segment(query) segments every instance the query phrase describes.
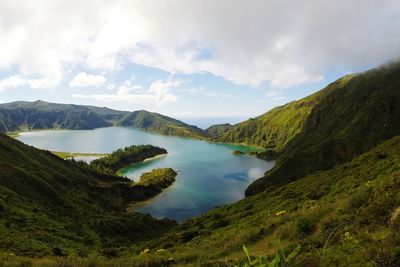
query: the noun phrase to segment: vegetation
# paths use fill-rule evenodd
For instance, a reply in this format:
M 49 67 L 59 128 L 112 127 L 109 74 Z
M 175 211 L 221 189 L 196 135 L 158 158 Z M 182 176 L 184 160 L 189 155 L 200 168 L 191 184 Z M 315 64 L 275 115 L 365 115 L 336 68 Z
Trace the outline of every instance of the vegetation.
M 202 139 L 206 139 L 206 133 L 201 129 L 197 127 L 186 124 L 178 120 L 167 117 L 160 114 L 142 110 L 140 111 L 136 111 L 126 115 L 117 125 L 124 126 L 135 127 L 146 131 L 159 133 L 165 135 L 169 135 Z
M 101 127 L 118 126 L 135 127 L 142 130 L 168 135 L 204 139 L 208 136 L 207 132 L 195 126 L 189 125 L 178 120 L 163 115 L 142 110 L 133 112 L 118 111 L 102 107 L 50 103 L 42 101 L 28 102 L 21 101 L 17 102 L 0 104 L 0 132 L 14 132 L 41 129 L 69 129 L 74 130 L 89 129 L 93 129 Z
M 99 174 L 72 161 L 65 161 L 47 151 L 43 151 L 23 144 L 0 133 L 0 250 L 12 255 L 33 257 L 66 255 L 75 256 L 105 256 L 112 257 L 124 254 L 127 250 L 136 251 L 138 242 L 159 236 L 177 224 L 173 221 L 167 220 L 157 220 L 147 215 L 135 213 L 125 213 L 126 206 L 137 198 L 129 179 L 111 175 Z
M 177 174 L 173 169 L 169 168 L 158 168 L 160 169 L 155 169 L 149 172 L 142 174 L 139 181 L 133 184 L 133 191 L 135 191 L 135 195 L 139 196 L 136 200 L 141 201 L 146 200 L 151 198 L 162 192 L 162 190 L 167 188 L 175 182 L 175 178 Z
M 111 126 L 113 121 L 118 117 L 124 116 L 125 112 L 116 111 L 109 109 L 86 106 L 59 104 L 50 103 L 42 101 L 28 102 L 20 101 L 18 102 L 8 103 L 0 105 L 0 132 L 5 132 L 38 129 L 69 129 L 73 130 L 84 129 L 93 129 L 95 128 Z
M 234 126 L 228 123 L 224 124 L 221 124 L 213 125 L 206 129 L 205 131 L 208 135 L 212 137 L 221 135 L 230 130 L 234 127 Z
M 200 265 L 207 262 L 216 266 L 231 266 L 242 260 L 242 244 L 246 244 L 253 255 L 267 255 L 266 260 L 272 260 L 281 249 L 287 256 L 299 245 L 303 248 L 296 258 L 296 266 L 398 266 L 400 251 L 399 221 L 400 199 L 398 194 L 400 187 L 400 135 L 355 158 L 350 162 L 338 166 L 330 170 L 316 173 L 303 178 L 247 198 L 237 203 L 219 207 L 197 218 L 192 219 L 171 230 L 167 235 L 157 240 L 147 242 L 147 246 L 152 252 L 162 247 L 171 252 L 168 256 L 174 258 L 177 263 L 182 264 Z
M 144 186 L 153 185 L 161 189 L 165 188 L 172 184 L 175 180 L 175 177 L 177 174 L 173 169 L 169 168 L 157 168 L 159 169 L 154 169 L 150 172 L 143 173 L 140 178 L 140 180 L 134 185 L 140 185 Z
M 239 202 L 217 207 L 207 213 L 178 225 L 168 220 L 158 221 L 145 215 L 123 213 L 126 203 L 150 197 L 140 189 L 146 185 L 163 186 L 168 173 L 173 176 L 173 170 L 155 170 L 133 185 L 122 177 L 100 174 L 73 162 L 65 162 L 49 153 L 31 148 L 0 134 L 0 151 L 0 247 L 6 254 L 0 255 L 0 259 L 13 264 L 35 264 L 43 266 L 105 266 L 109 265 L 130 266 L 266 266 L 294 265 L 299 266 L 400 266 L 400 260 L 400 62 L 359 74 L 345 76 L 316 94 L 275 109 L 259 117 L 238 125 L 212 140 L 260 145 L 266 148 L 257 156 L 276 159 L 276 166 L 261 179 L 254 182 L 246 191 L 247 197 Z M 36 260 L 32 256 L 52 255 L 58 257 Z M 139 121 L 146 125 L 145 113 Z M 81 221 L 83 217 L 89 218 L 94 222 Z M 109 257 L 100 259 L 99 254 Z M 73 255 L 65 259 L 64 254 Z M 14 257 L 8 253 L 18 253 Z
M 114 174 L 119 170 L 132 164 L 140 162 L 146 159 L 154 157 L 158 155 L 165 154 L 168 152 L 165 149 L 150 145 L 133 145 L 133 146 L 122 148 L 124 149 L 119 149 L 110 154 L 90 162 L 90 167 L 98 171 L 103 173 Z
M 87 156 L 100 157 L 104 157 L 108 155 L 108 154 L 91 153 L 87 153 L 71 152 L 67 152 L 53 151 L 49 151 L 52 153 L 63 159 L 70 159 L 76 157 Z
M 300 101 L 315 103 L 307 118 L 302 123 L 302 130 L 279 150 L 275 167 L 266 173 L 265 177 L 256 181 L 246 190 L 246 194 L 250 195 L 261 192 L 271 186 L 282 184 L 301 178 L 316 171 L 330 169 L 338 164 L 346 162 L 378 145 L 382 142 L 400 133 L 400 63 L 394 63 L 355 75 L 349 75 L 332 83 L 319 92 Z
M 111 260 L 107 258 L 91 257 L 48 258 L 39 260 L 3 255 L 3 260 L 19 262 L 41 262 L 36 266 L 65 266 L 69 264 L 75 266 L 160 266 L 171 264 L 179 266 L 243 266 L 250 258 L 251 262 L 261 258 L 270 264 L 279 254 L 280 261 L 298 250 L 299 244 L 302 250 L 288 263 L 297 266 L 398 266 L 400 247 L 399 231 L 400 219 L 400 199 L 398 194 L 400 187 L 400 135 L 355 158 L 350 162 L 338 166 L 330 170 L 309 175 L 304 178 L 247 198 L 237 203 L 221 206 L 197 218 L 192 219 L 176 227 L 163 236 L 137 244 L 137 248 L 128 248 L 117 258 Z M 248 256 L 243 254 L 243 243 L 248 249 Z

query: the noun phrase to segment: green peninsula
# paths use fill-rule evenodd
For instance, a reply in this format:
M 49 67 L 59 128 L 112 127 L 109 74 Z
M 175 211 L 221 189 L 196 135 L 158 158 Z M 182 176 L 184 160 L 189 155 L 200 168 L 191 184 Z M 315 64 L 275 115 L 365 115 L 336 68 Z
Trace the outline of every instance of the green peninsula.
M 133 184 L 133 188 L 136 196 L 139 200 L 146 200 L 151 198 L 162 192 L 162 190 L 166 189 L 175 182 L 175 178 L 177 174 L 177 172 L 170 168 L 157 168 L 149 172 L 143 173 L 140 178 L 138 182 Z
M 140 162 L 146 159 L 150 158 L 167 153 L 166 149 L 155 146 L 149 145 L 131 145 L 133 146 L 126 147 L 122 149 L 119 149 L 110 154 L 106 156 L 92 161 L 89 165 L 94 169 L 100 172 L 110 174 L 115 174 L 119 170 L 132 164 Z

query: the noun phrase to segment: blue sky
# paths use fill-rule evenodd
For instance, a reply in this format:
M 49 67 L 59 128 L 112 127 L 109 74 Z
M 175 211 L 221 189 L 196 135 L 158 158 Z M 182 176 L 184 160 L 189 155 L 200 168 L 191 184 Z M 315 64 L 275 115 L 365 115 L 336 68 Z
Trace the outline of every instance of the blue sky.
M 0 102 L 23 100 L 32 101 L 40 99 L 51 102 L 95 105 L 130 111 L 144 109 L 183 119 L 190 122 L 205 117 L 232 122 L 261 114 L 274 107 L 307 96 L 347 73 L 362 71 L 390 60 L 398 59 L 400 52 L 400 6 L 399 1 L 389 0 L 320 1 L 308 0 L 298 4 L 288 0 L 216 1 L 177 0 L 159 1 L 84 1 L 12 1 L 4 0 L 0 4 Z

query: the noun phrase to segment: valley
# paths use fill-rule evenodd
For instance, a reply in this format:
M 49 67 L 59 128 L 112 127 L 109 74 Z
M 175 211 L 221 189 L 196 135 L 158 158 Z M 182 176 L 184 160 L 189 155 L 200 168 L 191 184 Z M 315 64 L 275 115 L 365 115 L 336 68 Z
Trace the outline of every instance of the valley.
M 105 127 L 83 130 L 51 130 L 21 132 L 16 138 L 26 144 L 42 149 L 74 153 L 109 154 L 114 150 L 135 144 L 148 144 L 165 148 L 169 154 L 147 161 L 141 161 L 127 167 L 121 165 L 105 174 L 69 161 L 64 161 L 48 152 L 28 146 L 1 134 L 1 220 L 2 248 L 19 255 L 13 258 L 3 255 L 4 260 L 18 264 L 25 260 L 40 266 L 70 264 L 80 266 L 96 265 L 147 266 L 173 265 L 184 266 L 244 266 L 247 260 L 262 256 L 271 261 L 279 255 L 288 255 L 295 250 L 299 253 L 294 258 L 298 266 L 397 266 L 400 252 L 398 236 L 399 224 L 400 100 L 400 64 L 395 62 L 361 73 L 344 76 L 318 92 L 304 98 L 273 109 L 260 116 L 235 125 L 217 125 L 201 131 L 172 120 L 174 126 L 161 126 L 167 119 L 162 115 L 157 122 L 148 124 L 147 112 L 129 113 L 125 121 L 138 128 L 114 126 L 111 122 Z M 153 180 L 152 195 L 140 195 L 134 186 L 145 186 L 145 180 Z M 77 217 L 68 217 L 70 213 L 97 219 L 97 224 L 80 223 Z M 44 234 L 44 225 L 50 225 L 54 233 L 50 236 Z M 30 244 L 22 244 L 25 235 L 29 235 Z M 126 178 L 113 175 L 117 170 Z M 50 254 L 57 257 L 44 262 Z M 83 244 L 89 244 L 90 249 L 83 250 Z M 158 231 L 150 230 L 152 224 Z M 67 254 L 73 257 L 61 258 Z

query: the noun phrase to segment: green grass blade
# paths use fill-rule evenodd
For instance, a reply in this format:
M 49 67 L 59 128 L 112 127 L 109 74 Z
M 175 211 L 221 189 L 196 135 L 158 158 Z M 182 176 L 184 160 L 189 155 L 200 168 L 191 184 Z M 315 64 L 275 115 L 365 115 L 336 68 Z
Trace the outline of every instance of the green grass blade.
M 301 249 L 301 247 L 299 244 L 287 257 L 285 261 L 287 263 L 288 263 L 296 256 L 297 256 Z

